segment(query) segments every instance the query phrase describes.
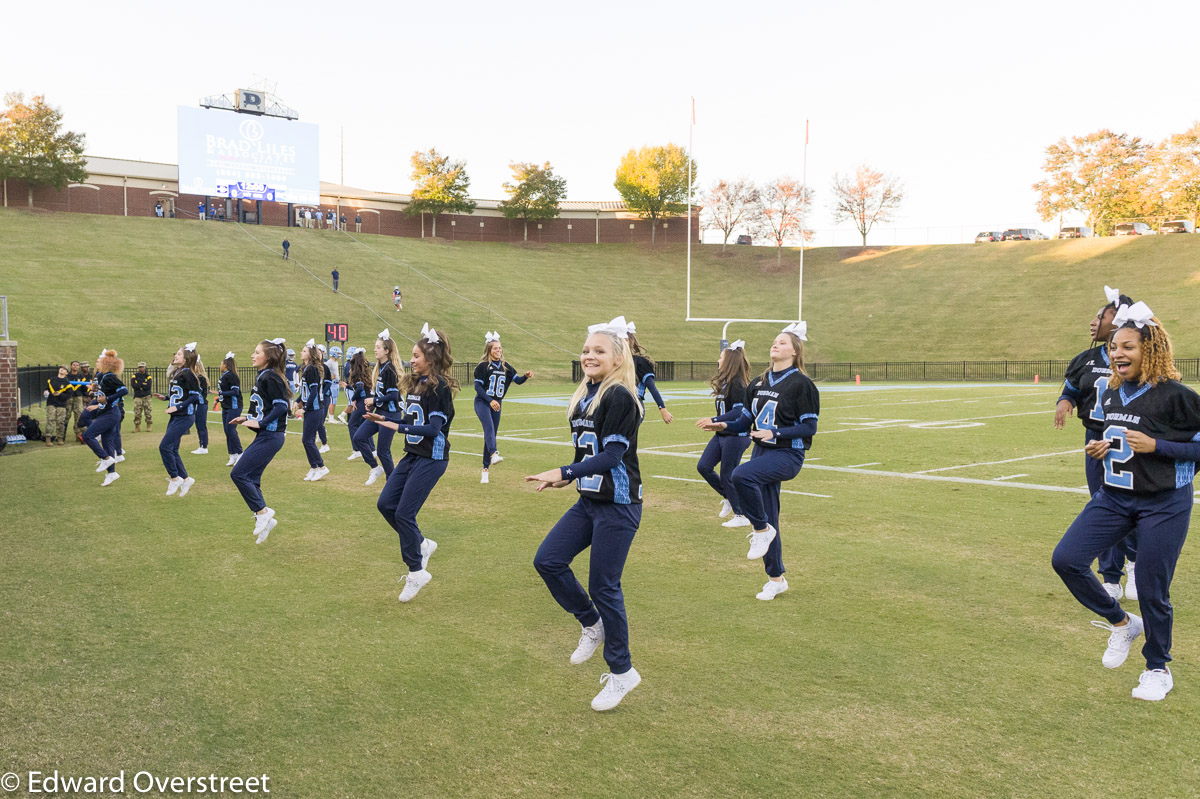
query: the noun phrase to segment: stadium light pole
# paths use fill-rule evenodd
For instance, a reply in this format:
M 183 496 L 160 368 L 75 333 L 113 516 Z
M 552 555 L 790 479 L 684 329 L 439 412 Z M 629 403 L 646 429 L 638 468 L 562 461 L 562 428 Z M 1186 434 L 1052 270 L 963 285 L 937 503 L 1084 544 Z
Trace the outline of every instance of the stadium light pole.
M 803 298 L 803 279 L 805 244 L 805 215 L 803 211 L 807 194 L 806 170 L 807 166 L 807 149 L 809 141 L 809 120 L 806 118 L 805 137 L 802 165 L 801 226 L 801 245 L 798 286 L 798 306 L 797 321 L 803 320 L 802 308 Z
M 694 95 L 691 99 L 691 122 L 689 128 L 688 167 L 688 202 L 687 213 L 688 217 L 687 238 L 687 253 L 685 318 L 690 319 L 691 256 L 692 220 L 691 210 L 692 204 L 692 187 L 693 139 L 695 119 Z

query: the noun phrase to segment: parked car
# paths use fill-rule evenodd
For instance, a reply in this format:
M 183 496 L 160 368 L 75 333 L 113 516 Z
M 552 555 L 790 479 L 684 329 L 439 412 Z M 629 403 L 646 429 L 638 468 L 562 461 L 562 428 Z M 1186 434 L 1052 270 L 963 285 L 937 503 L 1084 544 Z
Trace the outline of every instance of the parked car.
M 1191 220 L 1181 219 L 1165 221 L 1160 227 L 1158 232 L 1161 234 L 1178 233 L 1195 233 L 1195 227 Z
M 975 243 L 1002 241 L 1003 239 L 1003 232 L 999 231 L 985 231 L 980 233 L 974 238 Z
M 1058 235 L 1058 239 L 1083 238 L 1094 237 L 1094 232 L 1090 227 L 1084 226 L 1069 226 L 1061 229 Z
M 1135 222 L 1133 223 L 1124 223 L 1116 225 L 1114 229 L 1113 236 L 1120 236 L 1154 235 L 1154 231 L 1145 222 Z
M 1009 229 L 1003 232 L 1003 240 L 1008 241 L 1021 240 L 1025 241 L 1034 240 L 1047 240 L 1046 236 L 1036 229 L 1021 228 L 1019 229 Z
M 737 237 L 736 242 L 737 245 L 752 245 L 752 238 L 750 235 L 742 234 Z

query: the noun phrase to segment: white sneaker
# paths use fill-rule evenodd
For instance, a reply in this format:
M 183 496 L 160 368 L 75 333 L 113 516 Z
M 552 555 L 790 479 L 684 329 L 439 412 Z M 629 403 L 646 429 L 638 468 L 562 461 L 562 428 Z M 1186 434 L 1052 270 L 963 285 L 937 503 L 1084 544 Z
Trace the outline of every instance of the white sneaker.
M 271 531 L 276 527 L 278 522 L 276 518 L 271 518 L 264 527 L 261 532 L 256 532 L 256 544 L 260 544 L 266 541 Z
M 431 555 L 437 550 L 438 546 L 437 542 L 431 539 L 425 538 L 422 542 L 420 549 L 422 558 L 422 570 L 426 570 Z
M 481 473 L 481 477 L 480 484 L 489 484 L 489 471 L 485 468 Z
M 175 494 L 183 484 L 183 480 L 180 478 L 175 478 L 173 479 L 169 479 L 166 494 L 167 497 Z
M 348 424 L 347 413 L 344 411 L 336 416 L 337 421 L 343 424 Z
M 114 458 L 114 462 L 119 463 L 124 462 L 126 458 L 125 457 L 122 450 L 122 454 L 117 454 Z
M 1112 631 L 1101 663 L 1107 668 L 1113 669 L 1122 665 L 1127 659 L 1132 642 L 1143 633 L 1144 626 L 1141 618 L 1131 613 L 1127 615 L 1130 621 L 1124 626 L 1114 626 L 1105 621 L 1093 620 L 1091 625 Z
M 236 455 L 231 454 L 227 461 L 226 466 L 231 466 L 235 464 L 237 459 Z
M 323 467 L 319 467 L 313 471 L 312 481 L 318 481 L 329 474 L 330 470 L 326 467 L 322 466 Z
M 418 594 L 420 590 L 432 580 L 432 576 L 427 570 L 423 569 L 416 572 L 411 571 L 403 578 L 406 584 L 399 596 L 399 602 L 409 602 Z
M 727 500 L 723 499 L 721 503 L 718 515 L 718 518 L 726 518 L 733 514 L 732 506 Z
M 615 708 L 629 692 L 633 690 L 641 681 L 640 675 L 632 666 L 628 671 L 622 674 L 604 674 L 601 678 L 602 689 L 592 701 L 591 706 L 595 711 L 605 711 Z
M 1102 584 L 1105 591 L 1115 600 L 1120 600 L 1123 596 L 1124 592 L 1120 583 L 1111 583 L 1105 582 Z
M 750 548 L 748 552 L 747 558 L 751 560 L 758 559 L 765 555 L 771 543 L 777 535 L 777 530 L 772 525 L 768 524 L 766 530 L 760 532 L 756 531 L 746 535 L 750 542 Z
M 362 458 L 362 454 L 356 450 L 345 460 L 350 461 Z
M 179 488 L 178 494 L 181 498 L 186 495 L 195 482 L 195 478 L 189 477 L 183 480 Z
M 203 455 L 208 454 L 208 449 L 205 447 L 201 447 L 197 449 L 192 451 L 191 450 L 191 454 L 196 455 Z
M 116 462 L 115 458 L 105 458 L 98 462 L 96 469 L 96 473 L 100 473 L 106 471 L 109 466 L 113 466 Z
M 734 515 L 732 518 L 722 524 L 723 527 L 732 528 L 751 526 L 751 524 L 747 517 L 740 515 Z
M 323 444 L 319 449 L 319 453 L 323 454 L 329 452 L 331 448 L 328 444 Z
M 303 479 L 305 481 L 312 481 L 315 470 L 314 468 L 310 468 Z
M 495 465 L 503 461 L 504 459 L 498 452 L 494 452 L 490 460 L 490 465 Z
M 771 601 L 778 595 L 788 590 L 788 586 L 786 578 L 780 581 L 768 580 L 761 591 L 756 596 L 756 598 L 763 601 Z
M 1132 697 L 1149 701 L 1161 701 L 1173 689 L 1173 676 L 1168 668 L 1163 669 L 1146 670 L 1139 676 L 1139 684 L 1132 692 Z
M 605 634 L 602 620 L 598 620 L 596 624 L 590 627 L 582 627 L 581 635 L 577 646 L 570 658 L 570 664 L 579 665 L 589 660 L 603 643 L 605 638 Z
M 270 522 L 275 518 L 276 512 L 268 506 L 263 514 L 254 514 L 254 521 L 255 519 L 253 534 L 257 536 L 262 534 Z
M 384 474 L 384 470 L 382 466 L 376 466 L 370 470 L 369 475 L 364 485 L 371 486 L 378 478 Z
M 1127 577 L 1125 587 L 1125 597 L 1133 601 L 1138 601 L 1138 593 L 1136 585 L 1135 572 L 1135 562 L 1131 561 L 1127 561 Z
M 121 456 L 125 456 L 126 452 L 125 450 L 121 449 L 118 454 Z M 149 426 L 147 431 L 149 432 Z
M 102 483 L 102 487 L 107 486 L 111 484 L 117 480 L 120 476 L 118 472 L 113 472 L 107 474 L 103 482 Z

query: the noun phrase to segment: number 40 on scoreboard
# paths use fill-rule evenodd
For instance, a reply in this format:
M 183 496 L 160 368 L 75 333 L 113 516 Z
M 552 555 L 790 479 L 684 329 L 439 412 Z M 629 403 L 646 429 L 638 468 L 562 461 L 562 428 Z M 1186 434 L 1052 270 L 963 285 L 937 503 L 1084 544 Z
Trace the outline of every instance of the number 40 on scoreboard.
M 344 344 L 348 339 L 348 325 L 344 323 L 327 323 L 325 326 L 325 339 L 327 342 L 334 341 Z

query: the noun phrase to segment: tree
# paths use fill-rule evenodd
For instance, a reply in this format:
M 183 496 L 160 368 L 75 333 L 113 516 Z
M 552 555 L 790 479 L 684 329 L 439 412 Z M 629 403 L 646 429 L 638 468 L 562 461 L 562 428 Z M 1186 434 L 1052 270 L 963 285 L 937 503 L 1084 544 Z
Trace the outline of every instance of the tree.
M 1042 220 L 1050 220 L 1066 211 L 1078 211 L 1086 216 L 1088 226 L 1101 233 L 1112 225 L 1114 219 L 1138 216 L 1144 208 L 1148 145 L 1139 138 L 1104 129 L 1081 137 L 1063 138 L 1047 148 L 1043 170 L 1048 177 L 1032 185 L 1039 195 L 1036 207 Z
M 753 190 L 755 196 L 750 211 L 750 226 L 757 236 L 761 236 L 774 242 L 777 249 L 777 264 L 781 264 L 781 248 L 785 242 L 811 238 L 811 231 L 803 230 L 803 219 L 810 209 L 812 202 L 812 191 L 791 177 L 782 177 Z
M 560 211 L 559 205 L 566 195 L 566 179 L 555 176 L 550 163 L 546 162 L 542 167 L 529 163 L 510 163 L 514 183 L 504 182 L 503 187 L 510 199 L 501 202 L 500 207 L 505 217 L 511 219 L 519 218 L 524 220 L 524 239 L 528 241 L 528 222 L 556 218 Z
M 724 252 L 729 238 L 735 230 L 744 225 L 751 215 L 757 195 L 755 185 L 744 178 L 732 181 L 720 179 L 701 197 L 702 213 L 702 226 L 720 230 L 723 234 L 722 252 Z
M 835 223 L 850 219 L 855 223 L 865 248 L 868 233 L 877 222 L 890 222 L 903 199 L 903 187 L 898 178 L 888 176 L 865 165 L 860 165 L 853 176 L 841 176 L 835 173 L 832 188 L 834 203 L 832 209 Z
M 1196 123 L 1185 132 L 1172 135 L 1153 150 L 1152 160 L 1155 183 L 1165 208 L 1169 213 L 1185 215 L 1195 224 L 1200 217 L 1200 123 Z
M 72 182 L 84 182 L 87 178 L 86 162 L 84 157 L 85 135 L 62 130 L 62 111 L 47 104 L 43 95 L 35 95 L 27 105 L 22 93 L 15 92 L 5 95 L 6 110 L 0 113 L 0 179 L 14 178 L 25 181 L 28 186 L 28 206 L 33 207 L 33 185 L 49 185 L 60 191 Z
M 433 226 L 432 233 L 435 238 L 437 215 L 444 212 L 471 213 L 477 205 L 467 197 L 469 182 L 464 161 L 451 161 L 448 156 L 442 156 L 433 147 L 426 151 L 417 151 L 410 157 L 413 168 L 412 177 L 415 185 L 411 200 L 406 209 L 407 216 L 428 213 L 433 214 Z
M 689 158 L 685 149 L 673 144 L 629 150 L 618 165 L 614 184 L 628 208 L 652 223 L 652 242 L 656 240 L 657 221 L 665 217 L 676 216 L 686 213 L 689 190 L 694 187 L 698 172 L 694 160 L 690 160 L 692 184 L 688 183 L 689 171 Z

